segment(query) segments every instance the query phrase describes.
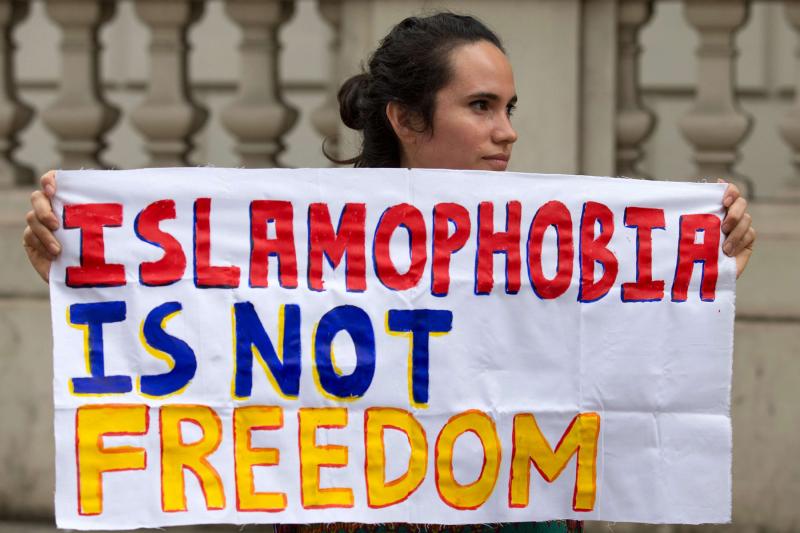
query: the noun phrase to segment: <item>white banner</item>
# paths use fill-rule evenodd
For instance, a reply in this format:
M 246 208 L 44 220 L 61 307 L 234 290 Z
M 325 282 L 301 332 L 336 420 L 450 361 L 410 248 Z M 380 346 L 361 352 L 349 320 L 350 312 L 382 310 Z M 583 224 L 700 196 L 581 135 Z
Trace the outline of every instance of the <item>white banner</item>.
M 197 523 L 401 522 L 455 524 L 573 519 L 670 523 L 729 522 L 731 514 L 731 428 L 729 412 L 735 285 L 735 262 L 721 253 L 721 199 L 725 186 L 572 176 L 434 170 L 368 169 L 237 170 L 193 169 L 59 172 L 55 209 L 62 222 L 57 234 L 64 251 L 51 269 L 56 450 L 56 511 L 59 528 L 118 529 Z

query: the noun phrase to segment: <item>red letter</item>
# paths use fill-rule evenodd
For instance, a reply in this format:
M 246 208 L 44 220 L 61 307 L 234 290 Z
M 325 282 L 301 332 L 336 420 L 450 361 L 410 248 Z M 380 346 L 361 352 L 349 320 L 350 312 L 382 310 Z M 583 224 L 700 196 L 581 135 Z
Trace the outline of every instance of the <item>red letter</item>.
M 309 288 L 316 291 L 324 290 L 322 259 L 325 255 L 332 267 L 336 268 L 345 254 L 346 287 L 348 291 L 364 291 L 366 287 L 365 232 L 366 205 L 362 203 L 347 203 L 342 211 L 336 232 L 334 233 L 328 207 L 326 203 L 313 203 L 309 205 L 308 218 L 309 233 L 308 276 Z
M 375 272 L 380 281 L 388 288 L 395 290 L 404 290 L 414 287 L 422 277 L 427 259 L 425 222 L 422 213 L 415 207 L 409 204 L 403 203 L 388 208 L 382 215 L 377 226 L 373 243 L 373 256 Z M 410 266 L 406 273 L 400 274 L 393 264 L 390 253 L 390 245 L 391 237 L 396 229 L 401 226 L 409 232 Z
M 217 287 L 222 288 L 234 288 L 239 286 L 240 269 L 235 266 L 216 266 L 210 265 L 210 251 L 211 247 L 210 232 L 210 216 L 211 198 L 197 198 L 194 204 L 194 276 L 195 286 L 201 288 Z
M 293 205 L 288 201 L 254 200 L 250 206 L 251 225 L 250 287 L 268 287 L 268 256 L 277 256 L 279 265 L 278 270 L 279 285 L 285 288 L 294 288 L 298 287 L 296 253 L 293 232 Z M 269 240 L 266 236 L 268 223 L 275 223 L 275 238 Z
M 590 302 L 595 301 L 605 296 L 613 285 L 618 272 L 618 262 L 615 256 L 607 247 L 614 231 L 613 214 L 608 207 L 603 204 L 595 202 L 585 202 L 581 222 L 580 234 L 581 275 L 578 300 L 582 302 Z M 603 268 L 603 274 L 599 281 L 594 280 L 595 262 L 600 262 Z M 595 240 L 595 225 L 599 220 L 600 226 L 600 233 Z
M 561 295 L 569 288 L 573 271 L 574 248 L 572 233 L 572 222 L 569 210 L 563 203 L 556 201 L 549 201 L 540 208 L 534 216 L 530 227 L 527 247 L 529 276 L 533 290 L 541 299 L 553 299 Z M 551 280 L 547 279 L 542 268 L 542 250 L 544 235 L 550 226 L 555 228 L 557 236 L 557 271 L 555 277 Z
M 664 210 L 652 208 L 627 207 L 625 211 L 624 220 L 625 227 L 637 227 L 637 275 L 635 283 L 623 283 L 621 299 L 626 302 L 659 301 L 663 299 L 664 287 L 664 280 L 652 280 L 652 229 L 665 229 Z
M 174 200 L 161 200 L 153 203 L 144 208 L 137 216 L 134 223 L 134 230 L 140 239 L 164 250 L 164 255 L 160 260 L 152 262 L 143 262 L 139 268 L 139 276 L 141 284 L 149 286 L 160 286 L 172 284 L 181 279 L 185 271 L 186 265 L 186 258 L 179 241 L 170 234 L 159 229 L 159 221 L 172 219 L 176 218 L 175 204 Z
M 120 227 L 123 220 L 122 204 L 92 204 L 70 205 L 64 206 L 64 229 L 81 228 L 81 243 L 80 266 L 70 266 L 66 268 L 66 284 L 71 287 L 97 287 L 120 286 L 126 284 L 124 266 L 120 264 L 110 264 L 105 262 L 104 253 L 103 227 Z
M 439 203 L 434 206 L 433 215 L 433 233 L 432 286 L 431 291 L 434 296 L 447 296 L 450 280 L 449 269 L 451 255 L 461 249 L 467 241 L 470 233 L 471 225 L 467 209 L 457 203 Z M 455 226 L 453 234 L 449 235 L 449 222 L 453 222 Z
M 700 294 L 703 301 L 714 301 L 716 284 L 718 273 L 718 258 L 720 239 L 720 220 L 717 216 L 709 214 L 696 214 L 680 216 L 680 231 L 678 257 L 675 277 L 672 288 L 672 301 L 686 301 L 687 294 L 695 263 L 699 262 L 703 263 L 703 269 Z M 698 232 L 702 232 L 703 238 L 703 243 L 696 243 L 695 239 Z
M 494 284 L 493 273 L 493 254 L 502 253 L 506 255 L 506 276 L 505 289 L 506 293 L 513 294 L 517 293 L 521 287 L 520 274 L 521 263 L 520 242 L 520 230 L 521 204 L 517 201 L 511 201 L 506 204 L 506 232 L 494 232 L 493 227 L 494 205 L 490 202 L 480 202 L 479 207 L 478 222 L 479 226 L 478 245 L 476 264 L 476 274 L 475 293 L 485 295 L 491 292 Z

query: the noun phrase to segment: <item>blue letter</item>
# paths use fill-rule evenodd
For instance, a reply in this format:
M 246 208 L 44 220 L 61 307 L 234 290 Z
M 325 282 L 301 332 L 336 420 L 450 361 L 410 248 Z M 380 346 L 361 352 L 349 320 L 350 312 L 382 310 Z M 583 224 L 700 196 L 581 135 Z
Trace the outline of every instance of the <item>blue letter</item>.
M 429 338 L 432 333 L 448 333 L 452 328 L 452 312 L 445 310 L 422 310 L 389 310 L 387 323 L 389 331 L 411 333 L 411 352 L 412 402 L 419 404 L 424 404 L 428 402 L 429 369 Z
M 354 398 L 361 397 L 369 387 L 373 378 L 375 369 L 375 340 L 372 325 L 366 312 L 358 307 L 350 305 L 343 305 L 330 310 L 320 319 L 314 341 L 314 357 L 321 387 L 330 394 L 340 398 Z M 347 375 L 341 375 L 334 369 L 332 357 L 332 342 L 337 333 L 344 330 L 351 336 L 355 348 L 356 360 L 355 370 Z
M 143 394 L 151 396 L 165 396 L 179 391 L 185 387 L 195 375 L 197 364 L 195 354 L 186 342 L 170 335 L 165 330 L 166 322 L 183 309 L 179 302 L 167 302 L 155 308 L 149 313 L 142 326 L 142 343 L 149 353 L 170 364 L 171 370 L 161 375 L 142 376 L 140 380 L 140 390 Z
M 71 379 L 72 389 L 75 394 L 120 394 L 130 392 L 132 388 L 132 381 L 129 376 L 121 375 L 105 376 L 103 345 L 103 324 L 124 321 L 126 317 L 126 305 L 124 301 L 113 301 L 70 305 L 68 322 L 85 330 L 84 347 L 87 364 L 91 377 L 76 377 Z
M 294 397 L 298 396 L 301 371 L 300 315 L 300 307 L 294 303 L 281 306 L 279 313 L 279 337 L 283 338 L 282 346 L 278 345 L 279 355 L 262 325 L 252 303 L 248 302 L 234 303 L 236 362 L 234 381 L 234 393 L 237 398 L 248 398 L 251 394 L 252 386 L 253 348 L 261 361 L 266 364 L 264 370 L 278 393 L 285 397 Z

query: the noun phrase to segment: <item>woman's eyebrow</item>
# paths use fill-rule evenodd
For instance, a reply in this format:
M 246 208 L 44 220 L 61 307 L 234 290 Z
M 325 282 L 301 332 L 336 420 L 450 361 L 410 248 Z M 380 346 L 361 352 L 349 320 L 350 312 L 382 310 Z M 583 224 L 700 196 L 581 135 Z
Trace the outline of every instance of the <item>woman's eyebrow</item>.
M 471 99 L 481 98 L 493 101 L 497 101 L 501 100 L 500 96 L 494 93 L 488 92 L 478 92 L 478 93 L 469 94 L 468 98 Z M 508 102 L 509 105 L 516 105 L 518 98 L 516 93 Z

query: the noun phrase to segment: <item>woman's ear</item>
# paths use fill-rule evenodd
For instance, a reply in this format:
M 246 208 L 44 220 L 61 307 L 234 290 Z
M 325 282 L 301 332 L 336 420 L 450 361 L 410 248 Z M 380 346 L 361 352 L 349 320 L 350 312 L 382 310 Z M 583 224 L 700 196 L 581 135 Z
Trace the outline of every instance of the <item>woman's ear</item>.
M 394 101 L 389 101 L 386 106 L 386 115 L 396 135 L 403 145 L 409 145 L 415 142 L 419 132 L 412 127 L 410 114 L 408 108 L 400 102 Z

